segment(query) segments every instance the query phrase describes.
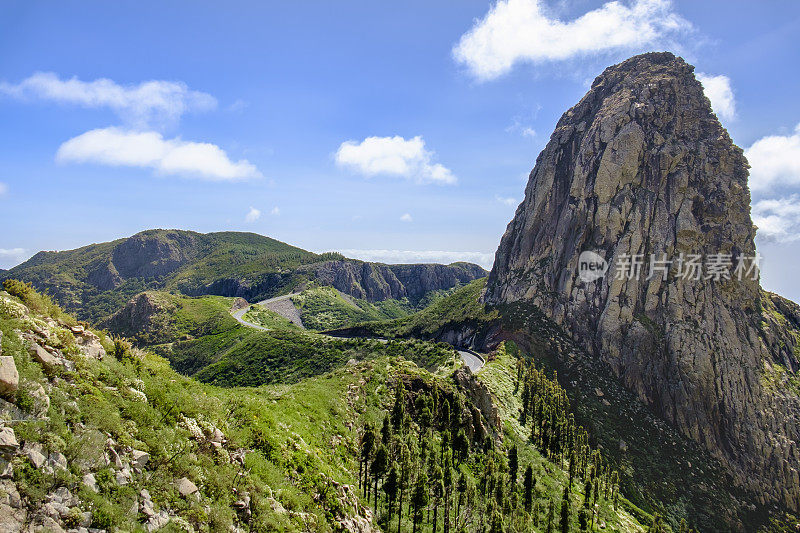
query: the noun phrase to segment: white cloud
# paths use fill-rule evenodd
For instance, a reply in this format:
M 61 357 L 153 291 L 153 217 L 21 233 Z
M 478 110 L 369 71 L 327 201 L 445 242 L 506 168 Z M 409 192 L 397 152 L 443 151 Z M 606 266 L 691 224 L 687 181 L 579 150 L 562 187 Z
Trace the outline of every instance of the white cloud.
M 60 146 L 56 155 L 56 161 L 64 162 L 94 163 L 115 166 L 127 166 L 153 168 L 158 174 L 191 177 L 217 181 L 237 180 L 262 176 L 256 167 L 246 160 L 231 161 L 225 151 L 213 144 L 184 141 L 179 138 L 165 139 L 157 132 L 142 132 L 128 131 L 116 128 L 94 129 L 67 141 Z
M 279 216 L 281 211 L 280 211 L 279 207 L 276 206 L 272 208 L 272 209 L 270 212 L 271 215 L 275 216 Z
M 752 209 L 753 222 L 758 226 L 758 236 L 770 241 L 785 242 L 791 242 L 800 239 L 800 198 L 797 194 L 785 198 L 762 200 L 755 203 Z
M 1 182 L 0 183 L 0 196 L 4 195 L 7 191 L 8 190 L 8 186 L 5 183 Z
M 749 182 L 750 189 L 754 191 L 764 191 L 779 185 L 800 185 L 800 123 L 791 135 L 783 136 L 776 135 L 764 137 L 758 140 L 744 152 L 751 167 Z
M 18 248 L 6 249 L 0 248 L 0 268 L 9 268 L 15 266 L 28 258 L 29 254 L 27 250 L 23 248 Z
M 705 95 L 709 98 L 714 111 L 722 120 L 732 120 L 736 117 L 735 100 L 729 77 L 722 75 L 714 76 L 702 73 L 697 73 L 696 76 L 703 86 Z
M 400 218 L 401 221 L 406 222 L 412 222 L 413 220 L 412 216 L 408 213 L 404 213 Z
M 491 269 L 494 259 L 494 253 L 459 251 L 440 251 L 436 250 L 424 251 L 375 249 L 341 249 L 340 252 L 346 256 L 367 261 L 372 261 L 392 264 L 409 263 L 440 263 L 447 264 L 460 261 L 476 263 L 487 269 Z
M 424 141 L 420 135 L 407 140 L 399 135 L 392 137 L 368 137 L 361 142 L 347 141 L 341 144 L 335 155 L 337 164 L 353 169 L 369 177 L 380 175 L 388 175 L 400 177 L 419 183 L 454 184 L 457 180 L 449 169 L 438 163 L 433 163 L 434 153 L 426 149 Z
M 251 206 L 246 216 L 245 217 L 245 221 L 249 223 L 252 223 L 258 220 L 261 216 L 261 211 Z
M 497 195 L 495 197 L 497 201 L 507 206 L 514 206 L 518 205 L 518 201 L 515 198 L 511 197 L 504 197 Z
M 66 104 L 74 104 L 89 108 L 109 108 L 118 114 L 125 120 L 138 127 L 153 123 L 174 122 L 188 111 L 206 111 L 216 107 L 217 101 L 212 95 L 198 91 L 190 90 L 184 82 L 156 80 L 142 82 L 137 85 L 121 85 L 109 79 L 102 78 L 91 81 L 83 81 L 75 77 L 68 79 L 61 79 L 57 74 L 50 72 L 38 72 L 16 84 L 0 81 L 0 93 L 21 99 L 40 99 Z
M 516 63 L 525 61 L 533 63 L 556 61 L 605 52 L 653 47 L 675 34 L 691 29 L 691 24 L 675 13 L 670 0 L 635 0 L 628 5 L 618 1 L 609 2 L 573 20 L 565 22 L 549 15 L 543 0 L 498 0 L 484 17 L 476 22 L 470 30 L 463 35 L 453 50 L 454 59 L 466 65 L 471 73 L 480 80 L 493 79 L 510 71 Z

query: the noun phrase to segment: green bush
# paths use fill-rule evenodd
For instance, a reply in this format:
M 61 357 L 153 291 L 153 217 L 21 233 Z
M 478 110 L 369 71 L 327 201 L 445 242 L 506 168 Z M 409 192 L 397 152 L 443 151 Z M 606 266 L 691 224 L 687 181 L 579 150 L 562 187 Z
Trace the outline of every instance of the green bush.
M 53 302 L 49 295 L 37 292 L 30 282 L 24 282 L 13 279 L 6 279 L 3 283 L 3 289 L 13 296 L 19 298 L 28 308 L 37 313 L 50 316 L 54 318 L 61 318 L 65 315 L 58 305 Z

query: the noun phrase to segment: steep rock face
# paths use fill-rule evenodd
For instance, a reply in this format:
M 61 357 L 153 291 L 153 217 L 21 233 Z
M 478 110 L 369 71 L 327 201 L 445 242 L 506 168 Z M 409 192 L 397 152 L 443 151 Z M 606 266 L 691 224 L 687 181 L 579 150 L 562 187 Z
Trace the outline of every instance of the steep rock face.
M 154 344 L 169 337 L 172 328 L 168 324 L 164 313 L 170 310 L 170 305 L 153 293 L 144 292 L 137 295 L 116 313 L 100 323 L 101 327 L 148 344 Z
M 466 263 L 456 263 L 449 265 L 427 264 L 390 265 L 350 260 L 338 260 L 318 263 L 301 268 L 319 282 L 332 286 L 341 292 L 357 298 L 377 301 L 406 298 L 417 300 L 431 291 L 449 289 L 459 284 L 463 284 L 485 276 L 486 272 L 477 265 Z
M 736 480 L 765 499 L 798 509 L 800 456 L 797 448 L 799 401 L 796 393 L 785 386 L 767 386 L 765 377 L 778 356 L 782 368 L 791 373 L 797 368 L 797 353 L 775 354 L 771 348 L 795 333 L 784 330 L 773 316 L 771 332 L 767 328 L 757 279 L 682 279 L 675 263 L 667 276 L 657 270 L 651 278 L 647 268 L 650 257 L 676 259 L 682 254 L 700 254 L 705 261 L 714 254 L 730 254 L 734 268 L 740 258 L 753 257 L 755 229 L 750 219 L 747 162 L 712 112 L 691 65 L 667 52 L 637 56 L 604 71 L 579 103 L 563 115 L 530 176 L 525 196 L 501 241 L 484 298 L 491 303 L 532 301 L 591 353 L 603 358 L 625 385 L 681 431 L 730 464 Z M 609 262 L 609 273 L 594 282 L 585 283 L 578 277 L 578 259 L 582 251 L 595 251 Z M 615 268 L 627 255 L 643 255 L 645 265 L 639 278 L 616 275 Z M 775 304 L 776 309 L 798 318 L 787 304 Z
M 135 235 L 125 240 L 114 248 L 112 255 L 112 263 L 121 277 L 125 278 L 158 278 L 171 273 L 186 263 L 196 255 L 197 238 L 190 232 L 171 231 L 164 234 L 153 232 L 143 232 Z

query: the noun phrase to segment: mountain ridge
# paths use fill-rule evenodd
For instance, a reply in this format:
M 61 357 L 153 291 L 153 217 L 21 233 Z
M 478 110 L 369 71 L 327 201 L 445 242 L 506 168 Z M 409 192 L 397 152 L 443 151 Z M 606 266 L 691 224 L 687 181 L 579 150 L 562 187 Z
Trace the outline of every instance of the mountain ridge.
M 173 290 L 189 296 L 213 295 L 239 297 L 255 300 L 284 293 L 306 282 L 318 280 L 354 297 L 377 301 L 389 298 L 420 298 L 432 290 L 448 289 L 488 274 L 480 266 L 464 263 L 445 265 L 386 265 L 349 259 L 336 252 L 316 254 L 259 234 L 238 232 L 214 232 L 205 234 L 186 230 L 153 229 L 140 232 L 130 237 L 59 252 L 41 251 L 27 261 L 2 273 L 2 278 L 13 278 L 32 282 L 38 289 L 47 291 L 69 311 L 92 321 L 111 315 L 137 294 L 147 290 Z

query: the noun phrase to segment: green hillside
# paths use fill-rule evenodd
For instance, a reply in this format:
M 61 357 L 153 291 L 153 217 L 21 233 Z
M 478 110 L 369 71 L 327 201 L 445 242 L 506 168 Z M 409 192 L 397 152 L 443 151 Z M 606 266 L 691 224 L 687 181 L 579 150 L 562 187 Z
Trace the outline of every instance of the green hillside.
M 657 417 L 650 408 L 625 389 L 607 367 L 584 352 L 555 324 L 549 320 L 531 303 L 519 303 L 498 307 L 487 306 L 479 300 L 486 280 L 477 280 L 416 314 L 392 321 L 364 323 L 356 327 L 342 330 L 343 334 L 371 335 L 390 338 L 413 338 L 471 344 L 479 350 L 487 351 L 502 340 L 514 341 L 526 358 L 557 373 L 559 383 L 564 387 L 574 408 L 576 421 L 588 429 L 593 439 L 619 471 L 621 485 L 625 493 L 641 508 L 660 513 L 676 529 L 683 519 L 704 531 L 726 530 L 731 523 L 738 523 L 744 531 L 758 530 L 776 515 L 774 509 L 749 503 L 759 501 L 758 496 L 738 489 L 728 469 L 694 442 L 684 437 Z M 493 380 L 490 362 L 480 376 L 489 383 Z
M 293 284 L 292 272 L 303 264 L 342 257 L 337 254 L 315 254 L 265 236 L 250 233 L 226 232 L 203 234 L 186 230 L 146 230 L 129 238 L 61 252 L 40 252 L 27 261 L 9 270 L 4 276 L 22 279 L 49 293 L 70 311 L 75 312 L 82 318 L 93 321 L 109 315 L 121 307 L 134 295 L 146 290 L 174 289 L 188 295 L 243 292 L 248 295 L 269 296 Z
M 229 313 L 234 298 L 214 296 L 191 297 L 159 291 L 148 291 L 138 295 L 125 307 L 111 317 L 98 324 L 116 334 L 125 336 L 140 345 L 155 345 L 209 335 L 218 334 L 236 327 L 238 323 Z
M 244 298 L 252 302 L 287 293 L 310 285 L 337 285 L 340 291 L 355 296 L 363 312 L 355 316 L 359 321 L 387 317 L 396 318 L 417 310 L 458 285 L 486 275 L 485 271 L 476 265 L 457 263 L 450 265 L 385 265 L 347 259 L 337 253 L 316 254 L 258 234 L 237 232 L 199 233 L 190 231 L 157 229 L 144 231 L 130 237 L 62 252 L 40 252 L 27 261 L 7 271 L 0 272 L 0 279 L 13 278 L 32 283 L 36 288 L 49 294 L 65 308 L 80 318 L 94 323 L 108 318 L 141 292 L 168 292 L 190 296 L 214 295 Z M 323 329 L 330 324 L 342 326 L 342 307 L 331 317 L 323 317 L 318 325 Z M 315 301 L 322 295 L 309 295 Z
M 175 373 L 162 358 L 96 332 L 68 328 L 76 323 L 46 299 L 20 285 L 7 285 L 17 296 L 0 293 L 1 354 L 11 357 L 19 375 L 18 392 L 6 395 L 16 423 L 4 431 L 3 460 L 13 468 L 13 478 L 1 480 L 3 492 L 19 499 L 14 509 L 0 501 L 0 513 L 5 525 L 43 524 L 45 528 L 93 527 L 114 531 L 143 531 L 147 529 L 213 531 L 340 531 L 347 523 L 350 530 L 379 531 L 410 530 L 414 522 L 427 532 L 448 522 L 455 531 L 546 529 L 568 522 L 573 529 L 586 520 L 609 531 L 643 531 L 650 518 L 625 502 L 597 453 L 583 445 L 571 448 L 588 460 L 574 463 L 572 490 L 565 491 L 571 475 L 563 459 L 569 447 L 527 441 L 506 409 L 494 410 L 522 394 L 518 387 L 484 388 L 469 375 L 444 368 L 433 374 L 402 357 L 381 354 L 290 385 L 218 388 Z M 514 374 L 515 364 L 504 351 L 490 371 L 495 375 Z M 551 403 L 562 394 L 552 381 L 534 397 Z M 86 351 L 87 339 L 102 346 L 104 354 Z M 558 419 L 581 435 L 562 411 Z M 59 502 L 54 516 L 42 502 Z M 35 346 L 52 355 L 42 360 Z M 525 483 L 528 466 L 535 483 Z M 504 379 L 492 378 L 487 384 L 502 383 Z

